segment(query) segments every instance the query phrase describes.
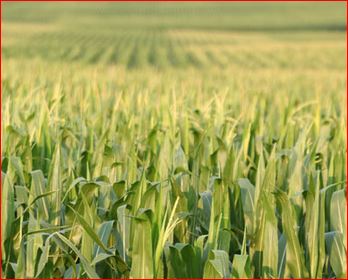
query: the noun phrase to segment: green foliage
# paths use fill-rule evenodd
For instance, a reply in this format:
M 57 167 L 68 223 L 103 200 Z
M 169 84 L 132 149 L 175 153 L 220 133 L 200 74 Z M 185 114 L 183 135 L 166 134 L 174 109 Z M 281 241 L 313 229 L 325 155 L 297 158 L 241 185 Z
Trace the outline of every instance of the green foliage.
M 341 3 L 252 3 L 186 3 L 179 7 L 177 3 L 144 4 L 112 3 L 85 4 L 69 3 L 3 3 L 2 62 L 2 278 L 311 278 L 346 278 L 346 272 L 346 89 L 345 32 L 339 32 L 345 25 L 345 6 Z M 271 13 L 266 18 L 260 10 Z

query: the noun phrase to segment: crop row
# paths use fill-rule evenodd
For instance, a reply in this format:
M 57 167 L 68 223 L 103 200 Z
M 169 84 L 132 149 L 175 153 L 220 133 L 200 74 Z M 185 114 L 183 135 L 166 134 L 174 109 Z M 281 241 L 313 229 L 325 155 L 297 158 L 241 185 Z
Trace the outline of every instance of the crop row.
M 163 278 L 241 278 L 250 277 L 277 278 L 290 277 L 299 278 L 344 277 L 346 273 L 346 111 L 344 107 L 345 75 L 326 72 L 296 76 L 277 71 L 236 72 L 231 78 L 229 72 L 213 69 L 205 74 L 195 69 L 169 72 L 116 70 L 112 69 L 96 71 L 94 67 L 66 64 L 48 66 L 40 60 L 25 65 L 19 60 L 5 62 L 6 71 L 3 79 L 2 174 L 3 186 L 2 217 L 3 275 L 9 278 L 42 277 Z
M 179 31 L 167 36 L 159 32 L 151 32 L 136 32 L 128 34 L 118 33 L 114 36 L 98 35 L 85 36 L 76 34 L 42 34 L 29 39 L 24 43 L 4 47 L 3 52 L 4 57 L 40 58 L 49 61 L 59 61 L 78 62 L 92 64 L 123 65 L 129 69 L 149 66 L 158 68 L 173 67 L 193 67 L 197 68 L 206 67 L 212 67 L 225 68 L 229 66 L 241 68 L 254 69 L 268 68 L 291 69 L 303 68 L 308 69 L 344 69 L 346 61 L 340 58 L 344 56 L 344 47 L 340 45 L 334 46 L 324 45 L 320 48 L 314 46 L 310 47 L 306 46 L 287 45 L 276 43 L 268 43 L 258 50 L 257 55 L 251 46 L 258 43 L 258 36 L 249 42 L 250 46 L 243 45 L 236 39 L 236 43 L 230 42 L 227 36 L 211 38 L 205 33 L 199 36 L 183 36 Z

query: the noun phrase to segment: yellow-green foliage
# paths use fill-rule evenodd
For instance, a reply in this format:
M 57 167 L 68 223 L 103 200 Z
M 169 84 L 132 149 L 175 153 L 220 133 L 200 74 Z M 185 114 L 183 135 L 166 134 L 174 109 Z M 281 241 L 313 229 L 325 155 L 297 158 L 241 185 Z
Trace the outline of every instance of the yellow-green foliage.
M 258 4 L 253 8 L 245 4 L 182 4 L 138 4 L 100 4 L 99 11 L 94 4 L 81 3 L 55 4 L 5 4 L 2 73 L 2 269 L 4 278 L 63 277 L 118 278 L 122 277 L 145 278 L 220 278 L 258 277 L 265 278 L 346 277 L 346 62 L 344 4 Z M 296 21 L 291 15 L 312 13 L 316 8 L 320 16 Z M 270 13 L 265 21 L 260 20 L 257 10 L 263 8 Z M 187 18 L 195 8 L 204 11 Z M 30 9 L 42 9 L 46 13 L 32 13 Z M 240 13 L 245 13 L 254 23 L 250 24 Z M 20 17 L 17 12 L 22 9 L 29 9 Z M 120 10 L 133 17 L 124 18 Z M 222 20 L 218 25 L 219 12 Z

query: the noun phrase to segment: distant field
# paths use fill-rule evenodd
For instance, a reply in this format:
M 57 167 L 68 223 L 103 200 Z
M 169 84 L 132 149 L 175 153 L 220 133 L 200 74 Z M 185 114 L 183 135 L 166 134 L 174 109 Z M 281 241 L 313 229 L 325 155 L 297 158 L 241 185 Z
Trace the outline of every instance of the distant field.
M 324 68 L 345 69 L 345 33 L 345 14 L 344 3 L 317 3 L 315 14 L 311 12 L 312 4 L 304 3 L 293 4 L 289 3 L 280 4 L 266 3 L 201 3 L 197 4 L 189 3 L 178 4 L 172 3 L 143 4 L 131 3 L 78 4 L 74 3 L 46 3 L 41 5 L 8 3 L 4 3 L 3 22 L 3 58 L 39 58 L 50 61 L 81 62 L 95 64 L 123 65 L 130 69 L 148 66 L 163 68 L 168 67 L 210 67 L 215 66 L 224 68 L 230 65 L 245 68 Z
M 346 86 L 346 2 L 292 3 L 57 3 L 2 3 L 2 118 L 1 122 L 2 168 L 2 278 L 253 278 L 346 278 L 346 133 L 347 129 Z

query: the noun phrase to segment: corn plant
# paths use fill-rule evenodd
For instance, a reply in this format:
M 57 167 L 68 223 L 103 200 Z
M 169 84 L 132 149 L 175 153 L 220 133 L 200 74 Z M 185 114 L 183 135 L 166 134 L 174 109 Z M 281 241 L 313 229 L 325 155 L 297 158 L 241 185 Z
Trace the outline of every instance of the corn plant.
M 15 9 L 29 4 L 20 3 L 5 6 L 2 72 L 2 119 L 1 123 L 2 171 L 1 223 L 2 235 L 2 278 L 345 278 L 347 241 L 346 192 L 346 112 L 345 34 L 316 30 L 327 22 L 313 17 L 313 26 L 294 27 L 290 18 L 283 23 L 295 30 L 284 36 L 272 32 L 273 21 L 261 32 L 243 32 L 243 18 L 229 19 L 235 3 L 222 8 L 221 4 L 197 4 L 207 15 L 198 21 L 197 15 L 182 23 L 164 12 L 178 6 L 138 5 L 145 13 L 138 13 L 135 5 L 108 3 L 98 15 L 93 4 L 86 5 L 76 17 L 76 25 L 70 25 L 76 2 L 66 6 L 34 4 L 48 12 L 24 15 L 12 14 Z M 133 11 L 133 23 L 114 16 L 115 8 Z M 339 15 L 341 10 L 338 4 L 327 4 L 321 11 Z M 162 11 L 163 27 L 159 28 L 154 12 Z M 191 15 L 192 3 L 183 6 L 183 15 Z M 85 28 L 86 18 L 101 29 Z M 228 31 L 238 23 L 240 33 Z M 214 24 L 220 12 L 222 18 L 221 25 Z M 27 29 L 19 28 L 26 21 L 31 22 Z M 52 15 L 52 20 L 42 25 L 47 15 Z M 310 6 L 290 3 L 299 9 Z M 124 31 L 125 24 L 130 24 L 129 32 Z

